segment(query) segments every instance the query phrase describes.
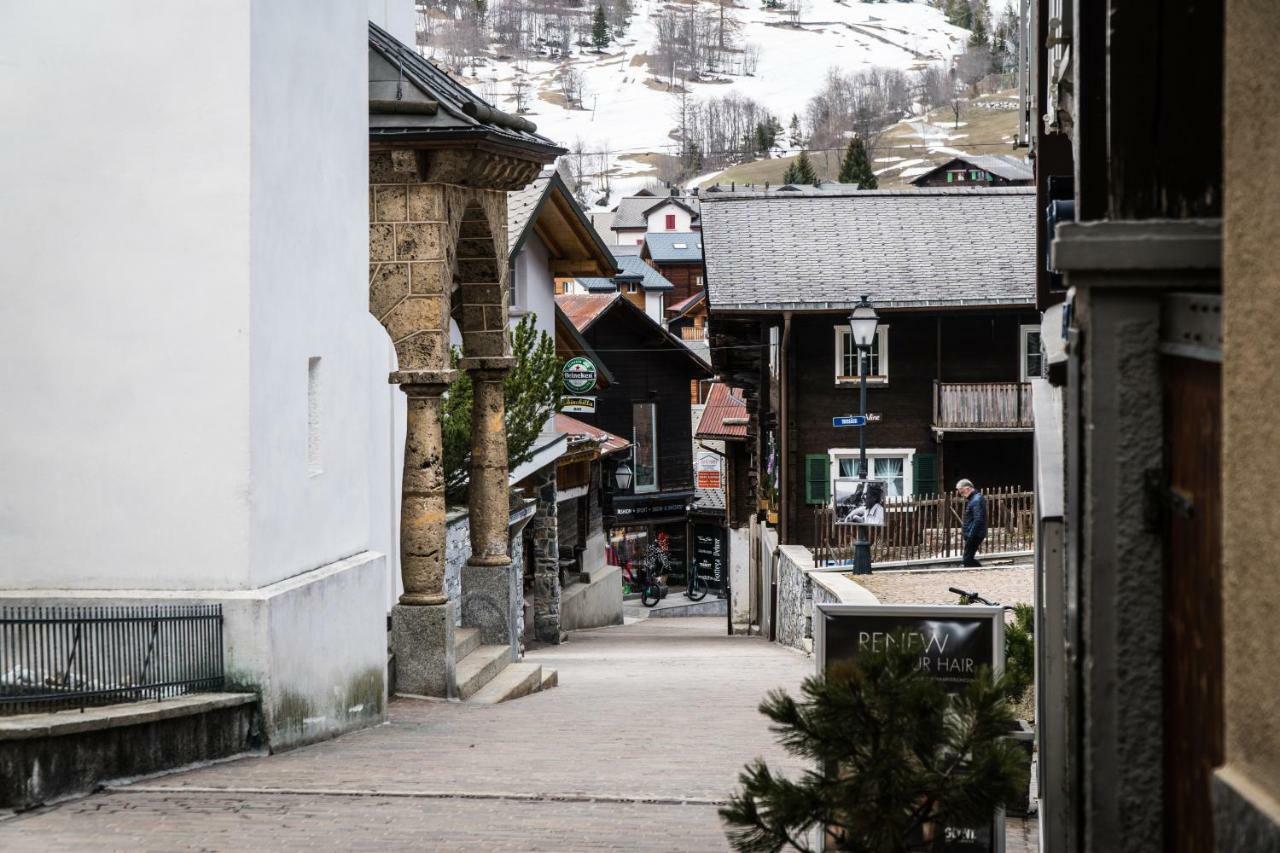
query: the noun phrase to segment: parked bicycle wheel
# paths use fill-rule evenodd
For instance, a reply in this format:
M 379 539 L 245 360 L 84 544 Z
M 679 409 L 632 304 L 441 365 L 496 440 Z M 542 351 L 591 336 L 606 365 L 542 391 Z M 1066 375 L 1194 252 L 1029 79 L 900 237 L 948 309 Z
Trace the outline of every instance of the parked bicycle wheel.
M 648 583 L 643 587 L 641 598 L 642 604 L 647 607 L 654 607 L 658 603 L 662 596 L 660 586 L 656 583 Z
M 706 580 L 698 575 L 696 571 L 691 571 L 690 578 L 686 595 L 693 601 L 699 601 L 705 597 L 709 588 Z

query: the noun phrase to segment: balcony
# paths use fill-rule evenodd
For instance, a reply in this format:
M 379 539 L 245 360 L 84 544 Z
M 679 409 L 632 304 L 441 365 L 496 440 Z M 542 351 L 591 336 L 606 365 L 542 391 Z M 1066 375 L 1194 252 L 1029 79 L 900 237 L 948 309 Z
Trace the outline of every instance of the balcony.
M 684 326 L 679 329 L 681 339 L 687 341 L 699 341 L 706 340 L 706 326 L 700 326 L 694 325 L 692 326 Z
M 1033 427 L 1030 384 L 1022 382 L 966 383 L 934 382 L 933 429 L 937 432 L 1005 432 L 1030 431 Z

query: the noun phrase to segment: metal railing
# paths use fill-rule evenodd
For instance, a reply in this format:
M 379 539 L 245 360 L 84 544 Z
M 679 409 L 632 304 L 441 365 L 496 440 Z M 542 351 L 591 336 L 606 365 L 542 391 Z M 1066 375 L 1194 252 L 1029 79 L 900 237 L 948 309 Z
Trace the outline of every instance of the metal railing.
M 1033 426 L 1030 384 L 1021 382 L 950 383 L 934 382 L 933 427 L 940 429 L 977 430 L 1030 430 Z
M 151 699 L 159 700 L 190 693 L 222 690 L 224 682 L 221 605 L 131 607 L 0 607 L 0 716 L 86 707 Z
M 873 564 L 883 562 L 926 562 L 955 559 L 963 554 L 961 523 L 965 500 L 955 495 L 918 495 L 886 498 L 885 526 L 862 528 L 869 532 Z M 983 490 L 987 503 L 988 532 L 982 547 L 984 553 L 1031 553 L 1034 534 L 1034 493 L 1018 487 L 998 487 Z M 815 509 L 813 554 L 818 567 L 851 563 L 858 530 L 854 525 L 835 524 L 830 506 Z

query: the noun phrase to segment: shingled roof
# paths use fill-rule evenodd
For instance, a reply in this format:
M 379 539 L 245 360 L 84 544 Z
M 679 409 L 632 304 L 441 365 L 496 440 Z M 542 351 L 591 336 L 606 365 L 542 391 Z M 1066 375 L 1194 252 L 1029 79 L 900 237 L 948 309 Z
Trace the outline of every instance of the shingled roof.
M 536 125 L 522 117 L 511 115 L 497 109 L 381 28 L 369 22 L 369 130 L 371 140 L 465 140 L 480 141 L 531 151 L 548 159 L 565 152 L 548 138 L 536 134 Z
M 665 195 L 661 196 L 647 195 L 625 197 L 620 200 L 611 226 L 612 230 L 625 229 L 642 229 L 647 227 L 649 213 L 668 204 L 675 204 L 691 213 L 694 222 L 699 221 L 698 201 L 694 197 Z
M 976 169 L 985 171 L 1009 181 L 1021 181 L 1030 182 L 1034 180 L 1034 174 L 1030 164 L 1013 156 L 1005 155 L 962 155 L 953 158 L 916 176 L 910 183 L 921 184 L 942 172 L 957 168 Z
M 645 244 L 642 256 L 647 253 L 649 257 L 660 263 L 696 263 L 702 261 L 702 238 L 699 232 L 648 232 L 645 237 Z
M 805 310 L 849 309 L 866 293 L 878 307 L 930 307 L 1034 304 L 1035 283 L 1035 188 L 1007 188 L 923 189 L 854 192 L 838 195 L 724 195 L 705 198 L 702 206 L 704 254 L 709 305 L 712 311 Z
M 645 291 L 665 291 L 674 289 L 674 284 L 654 268 L 645 263 L 637 254 L 621 254 L 614 251 L 614 257 L 621 274 L 611 278 L 603 277 L 577 277 L 577 281 L 591 292 L 608 292 L 616 290 L 620 281 L 638 281 Z M 615 246 L 610 250 L 616 250 Z

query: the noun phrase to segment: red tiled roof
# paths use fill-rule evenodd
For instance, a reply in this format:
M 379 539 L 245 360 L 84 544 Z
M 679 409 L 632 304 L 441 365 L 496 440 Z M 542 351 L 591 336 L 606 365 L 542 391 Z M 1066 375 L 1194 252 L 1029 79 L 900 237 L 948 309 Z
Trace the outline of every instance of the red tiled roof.
M 696 438 L 713 439 L 745 439 L 747 435 L 747 412 L 741 388 L 731 388 L 723 383 L 717 382 L 712 384 L 696 434 Z
M 615 300 L 622 298 L 620 293 L 615 292 L 607 294 L 564 294 L 555 297 L 556 303 L 576 329 L 581 332 L 586 330 Z
M 600 451 L 602 456 L 607 455 L 627 449 L 631 443 L 625 439 L 601 429 L 590 425 L 562 413 L 556 413 L 555 418 L 555 428 L 557 432 L 572 436 L 581 436 L 592 440 L 601 442 Z

